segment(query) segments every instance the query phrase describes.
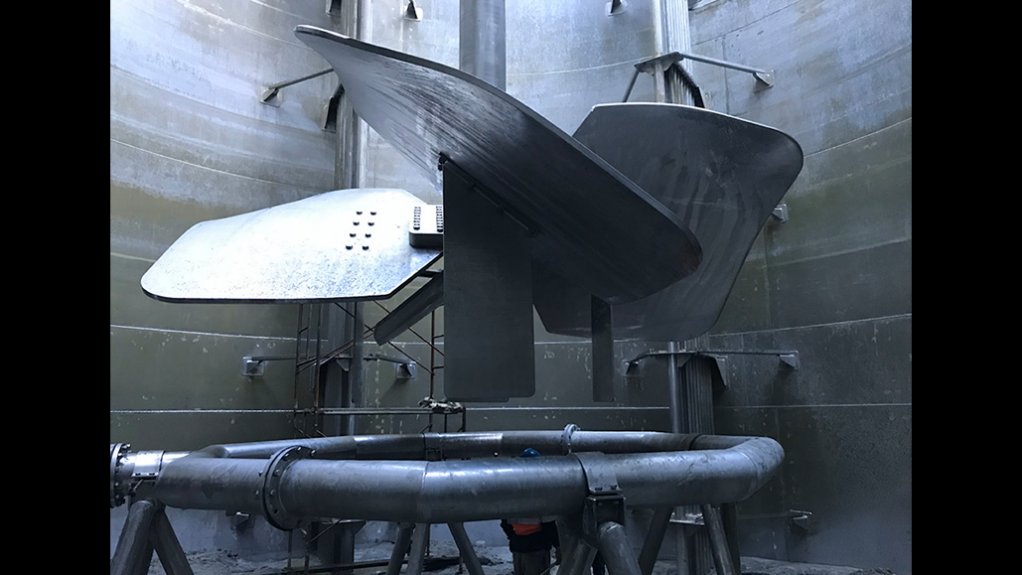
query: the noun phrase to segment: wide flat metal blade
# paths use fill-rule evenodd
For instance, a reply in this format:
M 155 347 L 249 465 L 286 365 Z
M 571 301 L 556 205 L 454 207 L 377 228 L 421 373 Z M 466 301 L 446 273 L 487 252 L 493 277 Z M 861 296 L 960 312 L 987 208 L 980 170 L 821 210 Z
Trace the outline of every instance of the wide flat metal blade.
M 141 286 L 146 294 L 161 301 L 191 303 L 285 303 L 381 299 L 389 297 L 441 256 L 441 250 L 414 248 L 409 245 L 408 228 L 414 206 L 426 204 L 403 189 L 358 188 L 325 193 L 294 202 L 231 217 L 196 224 L 175 241 L 141 278 Z
M 316 27 L 298 26 L 295 34 L 332 64 L 357 114 L 433 181 L 439 182 L 438 160 L 446 155 L 486 189 L 489 199 L 529 229 L 531 255 L 607 301 L 622 302 L 648 296 L 693 272 L 699 265 L 701 251 L 692 233 L 676 216 L 597 155 L 526 106 L 495 87 L 468 74 L 437 63 L 365 43 Z
M 696 272 L 653 295 L 636 301 L 612 306 L 614 336 L 669 340 L 684 340 L 707 332 L 716 321 L 756 236 L 803 166 L 802 149 L 790 136 L 776 129 L 717 112 L 677 104 L 626 103 L 597 105 L 576 131 L 575 138 L 597 153 L 675 213 L 695 233 L 703 250 L 703 260 Z M 536 283 L 536 307 L 546 329 L 553 333 L 586 336 L 591 332 L 586 312 L 589 302 L 578 290 L 565 288 L 575 279 L 548 268 Z

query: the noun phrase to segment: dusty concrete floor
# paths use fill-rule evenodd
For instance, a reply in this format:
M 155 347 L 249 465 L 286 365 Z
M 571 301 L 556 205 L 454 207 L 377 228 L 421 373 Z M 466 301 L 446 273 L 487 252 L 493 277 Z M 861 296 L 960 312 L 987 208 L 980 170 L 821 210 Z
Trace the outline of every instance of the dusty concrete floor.
M 268 575 L 283 571 L 287 564 L 286 559 L 272 558 L 241 557 L 234 553 L 220 550 L 189 554 L 188 558 L 195 575 L 216 575 L 237 574 Z M 743 556 L 742 575 L 898 575 L 887 569 L 862 569 L 848 567 L 800 563 L 791 563 Z M 511 553 L 504 547 L 484 547 L 476 550 L 487 575 L 513 575 Z M 356 561 L 364 561 L 389 558 L 391 544 L 383 543 L 356 550 Z M 458 554 L 454 545 L 441 544 L 431 545 L 430 554 L 437 557 L 453 557 Z M 652 575 L 676 575 L 677 571 L 673 561 L 657 561 Z M 459 570 L 459 566 L 451 566 L 428 572 L 433 575 L 467 575 L 467 571 Z M 355 575 L 383 575 L 385 567 L 359 569 Z M 165 575 L 165 571 L 155 557 L 148 574 L 153 575 Z M 292 568 L 304 568 L 304 557 L 292 558 Z M 310 561 L 310 567 L 316 567 L 321 563 L 313 557 Z M 550 575 L 556 575 L 556 565 L 551 571 Z

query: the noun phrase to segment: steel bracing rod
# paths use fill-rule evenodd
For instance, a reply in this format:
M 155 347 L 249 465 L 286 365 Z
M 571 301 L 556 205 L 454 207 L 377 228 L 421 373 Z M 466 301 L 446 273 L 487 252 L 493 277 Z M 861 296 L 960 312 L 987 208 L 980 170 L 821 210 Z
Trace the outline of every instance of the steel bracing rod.
M 484 575 L 481 563 L 473 547 L 470 539 L 464 527 L 463 523 L 457 522 L 447 523 L 452 536 L 459 550 L 461 558 L 468 571 L 469 575 Z
M 332 67 L 324 70 L 294 79 L 272 84 L 265 86 L 269 90 L 277 90 L 322 76 L 330 73 L 334 71 Z
M 411 540 L 414 524 L 410 523 L 400 523 L 398 526 L 398 532 L 389 562 L 386 575 L 399 575 L 400 570 L 409 547 Z
M 430 525 L 427 523 L 417 523 L 412 534 L 412 539 L 408 557 L 408 564 L 405 575 L 421 575 L 425 559 L 426 551 L 429 539 L 429 530 Z
M 769 75 L 771 71 L 753 67 L 726 61 L 684 52 L 677 52 L 682 58 L 694 61 L 750 73 L 754 74 Z
M 657 508 L 651 520 L 650 525 L 639 556 L 639 565 L 642 575 L 651 575 L 670 521 L 673 510 L 667 507 Z
M 632 549 L 623 525 L 610 521 L 599 524 L 598 532 L 599 551 L 607 567 L 609 575 L 641 575 L 640 567 Z
M 113 556 L 111 560 L 111 575 L 140 575 L 148 572 L 149 565 L 146 559 L 151 560 L 153 548 L 149 541 L 151 527 L 159 509 L 155 502 L 148 500 L 139 500 L 131 504 Z
M 454 459 L 443 461 L 376 461 L 305 459 L 292 462 L 280 479 L 277 496 L 286 513 L 295 517 L 337 517 L 422 523 L 459 522 L 518 516 L 570 515 L 580 512 L 588 492 L 585 472 L 576 456 L 550 456 L 538 458 L 506 458 Z M 741 501 L 753 494 L 775 473 L 783 457 L 783 448 L 770 438 L 652 434 L 675 438 L 675 445 L 688 436 L 692 451 L 668 451 L 649 453 L 608 453 L 590 456 L 589 461 L 615 476 L 629 506 L 654 507 Z M 154 494 L 168 505 L 185 508 L 224 509 L 261 513 L 262 498 L 253 494 L 261 489 L 266 459 L 230 459 L 222 457 L 231 449 L 236 456 L 244 449 L 219 447 L 180 459 L 168 465 L 154 485 Z M 458 434 L 426 434 L 434 439 L 425 443 L 451 457 L 478 452 L 478 445 L 502 445 L 486 438 L 503 434 L 467 434 L 476 440 L 462 447 L 448 437 Z M 612 432 L 606 432 L 602 442 L 587 441 L 583 431 L 572 435 L 572 450 L 585 452 L 597 444 L 610 450 L 636 446 L 630 441 L 615 445 Z M 387 447 L 395 457 L 425 449 L 421 435 L 407 437 L 408 445 L 400 446 L 393 437 L 374 447 Z M 318 443 L 339 440 L 319 439 L 277 442 L 280 447 L 303 444 L 313 450 Z M 556 454 L 555 443 L 533 441 L 515 446 L 541 446 Z M 265 457 L 266 447 L 249 448 L 249 457 Z M 520 442 L 530 433 L 535 440 L 545 439 L 541 432 L 522 432 L 517 438 Z M 561 432 L 545 432 L 555 438 L 559 447 Z M 624 432 L 624 436 L 641 438 L 647 434 Z M 348 446 L 358 447 L 357 439 Z
M 719 510 L 711 505 L 703 504 L 701 508 L 704 521 L 709 537 L 712 555 L 717 575 L 741 575 L 734 567 L 721 516 Z
M 160 509 L 153 520 L 151 536 L 152 543 L 167 575 L 194 575 L 183 550 L 163 509 Z

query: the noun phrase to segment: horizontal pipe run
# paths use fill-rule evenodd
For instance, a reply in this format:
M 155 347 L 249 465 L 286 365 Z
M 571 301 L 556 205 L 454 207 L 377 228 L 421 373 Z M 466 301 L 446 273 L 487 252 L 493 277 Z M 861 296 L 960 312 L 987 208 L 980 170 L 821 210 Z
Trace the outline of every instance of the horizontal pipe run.
M 392 459 L 425 459 L 427 453 L 440 452 L 447 458 L 457 458 L 491 456 L 516 456 L 530 446 L 544 455 L 565 454 L 567 444 L 574 452 L 634 453 L 684 451 L 690 449 L 723 449 L 737 445 L 751 438 L 738 436 L 713 436 L 693 434 L 675 434 L 656 432 L 596 432 L 577 431 L 566 437 L 563 431 L 506 431 L 504 432 L 393 434 L 294 439 L 247 443 L 214 445 L 192 453 L 192 457 L 241 458 L 268 458 L 281 449 L 292 446 L 301 446 L 317 451 L 315 458 Z
M 508 517 L 568 515 L 580 512 L 588 491 L 586 477 L 578 458 L 571 455 L 554 455 L 538 458 L 491 458 L 437 461 L 368 461 L 305 459 L 292 462 L 280 478 L 279 499 L 289 515 L 306 518 L 344 518 L 431 523 L 463 522 Z M 634 432 L 576 432 L 570 439 L 575 451 L 605 451 L 589 461 L 615 476 L 628 505 L 635 507 L 655 507 L 742 501 L 760 488 L 779 466 L 784 450 L 770 438 L 696 436 Z M 265 454 L 293 444 L 337 450 L 344 442 L 357 454 L 363 446 L 376 455 L 386 452 L 404 456 L 430 445 L 442 445 L 445 455 L 473 453 L 517 455 L 523 445 L 558 453 L 562 432 L 507 432 L 487 434 L 429 434 L 410 436 L 363 436 L 272 442 L 257 447 L 221 446 L 204 450 L 171 463 L 156 482 L 155 493 L 165 504 L 177 507 L 261 512 L 262 473 L 266 467 Z M 647 442 L 646 450 L 683 447 L 686 443 L 697 451 L 663 451 L 648 453 L 612 453 L 642 447 L 636 440 Z M 222 459 L 226 456 L 257 457 L 261 459 Z

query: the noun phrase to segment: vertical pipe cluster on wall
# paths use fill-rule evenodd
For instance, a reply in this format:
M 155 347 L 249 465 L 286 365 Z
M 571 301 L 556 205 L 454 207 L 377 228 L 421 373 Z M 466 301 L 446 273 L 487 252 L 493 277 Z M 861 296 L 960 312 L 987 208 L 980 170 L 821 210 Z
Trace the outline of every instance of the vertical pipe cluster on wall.
M 691 52 L 691 37 L 689 24 L 688 3 L 674 0 L 655 0 L 653 4 L 654 14 L 654 25 L 657 48 L 661 54 L 673 52 Z M 692 100 L 690 95 L 676 75 L 672 75 L 669 81 L 659 75 L 655 80 L 657 101 L 666 101 L 665 94 L 673 95 L 672 100 L 676 103 L 691 105 Z M 687 72 L 691 73 L 691 64 L 686 60 L 682 60 L 681 65 Z M 670 86 L 663 85 L 667 81 L 671 82 Z
M 460 35 L 459 68 L 489 83 L 502 90 L 506 90 L 506 45 L 505 0 L 460 0 Z

